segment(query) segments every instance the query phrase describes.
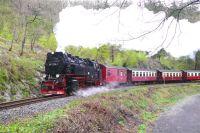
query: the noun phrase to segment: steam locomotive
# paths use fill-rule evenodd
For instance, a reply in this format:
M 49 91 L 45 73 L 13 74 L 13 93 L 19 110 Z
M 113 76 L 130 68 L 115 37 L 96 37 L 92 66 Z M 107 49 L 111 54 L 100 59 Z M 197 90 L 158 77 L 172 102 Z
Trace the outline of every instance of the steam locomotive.
M 84 88 L 88 86 L 96 86 L 101 85 L 100 81 L 101 77 L 101 72 L 100 65 L 96 62 L 92 61 L 88 59 L 83 59 L 76 56 L 73 56 L 70 54 L 65 53 L 61 52 L 53 52 L 51 53 L 47 53 L 47 57 L 45 65 L 45 79 L 41 84 L 41 93 L 44 94 L 59 94 L 70 95 L 78 90 L 78 88 Z
M 112 83 L 123 84 L 159 83 L 174 82 L 183 82 L 196 80 L 200 80 L 200 70 L 154 70 L 134 69 L 130 69 L 123 67 L 115 67 L 107 66 L 91 60 L 87 59 L 80 58 L 76 56 L 72 56 L 71 54 L 60 52 L 53 52 L 51 53 L 47 53 L 47 58 L 45 64 L 45 77 L 41 84 L 41 94 L 48 95 L 55 95 L 53 94 L 62 95 L 71 95 L 79 89 L 82 89 L 91 86 L 99 86 Z

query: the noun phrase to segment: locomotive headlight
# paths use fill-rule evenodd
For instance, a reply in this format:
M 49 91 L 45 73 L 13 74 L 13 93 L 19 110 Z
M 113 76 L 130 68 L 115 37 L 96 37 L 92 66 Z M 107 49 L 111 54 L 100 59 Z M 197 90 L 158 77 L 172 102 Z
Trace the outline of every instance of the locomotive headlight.
M 59 74 L 56 74 L 56 78 L 60 77 L 59 76 Z
M 54 54 L 54 52 L 51 52 L 51 54 Z

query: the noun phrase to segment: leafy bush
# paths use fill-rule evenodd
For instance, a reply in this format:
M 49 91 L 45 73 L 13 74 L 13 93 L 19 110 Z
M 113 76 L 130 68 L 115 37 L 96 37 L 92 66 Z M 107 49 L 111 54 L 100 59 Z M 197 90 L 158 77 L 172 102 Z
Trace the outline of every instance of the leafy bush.
M 55 51 L 57 47 L 57 42 L 54 34 L 52 32 L 49 37 L 45 36 L 40 37 L 39 40 L 39 44 L 40 44 L 45 48 L 47 48 L 53 51 Z

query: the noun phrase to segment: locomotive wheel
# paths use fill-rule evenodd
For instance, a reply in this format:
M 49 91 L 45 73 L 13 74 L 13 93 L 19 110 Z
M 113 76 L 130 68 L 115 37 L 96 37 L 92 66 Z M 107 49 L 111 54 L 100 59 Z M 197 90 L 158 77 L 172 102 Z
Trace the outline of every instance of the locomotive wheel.
M 73 95 L 78 89 L 79 85 L 78 80 L 74 79 L 70 79 L 68 82 L 67 86 L 68 86 L 66 91 L 67 91 L 68 96 L 69 95 Z

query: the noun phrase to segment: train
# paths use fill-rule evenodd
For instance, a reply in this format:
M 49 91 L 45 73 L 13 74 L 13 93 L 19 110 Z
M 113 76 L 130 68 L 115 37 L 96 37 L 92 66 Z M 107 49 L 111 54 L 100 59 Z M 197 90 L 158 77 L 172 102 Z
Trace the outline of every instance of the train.
M 158 83 L 181 82 L 186 82 L 191 81 L 200 80 L 200 70 L 160 70 L 154 69 L 156 70 L 148 69 L 133 69 L 125 67 L 108 66 L 89 59 L 84 59 L 77 56 L 74 56 L 68 53 L 58 52 L 49 52 L 46 59 L 45 66 L 45 74 L 44 78 L 41 82 L 41 86 L 40 91 L 42 95 L 73 95 L 77 90 L 87 88 L 93 86 L 103 86 L 109 84 L 128 85 Z

